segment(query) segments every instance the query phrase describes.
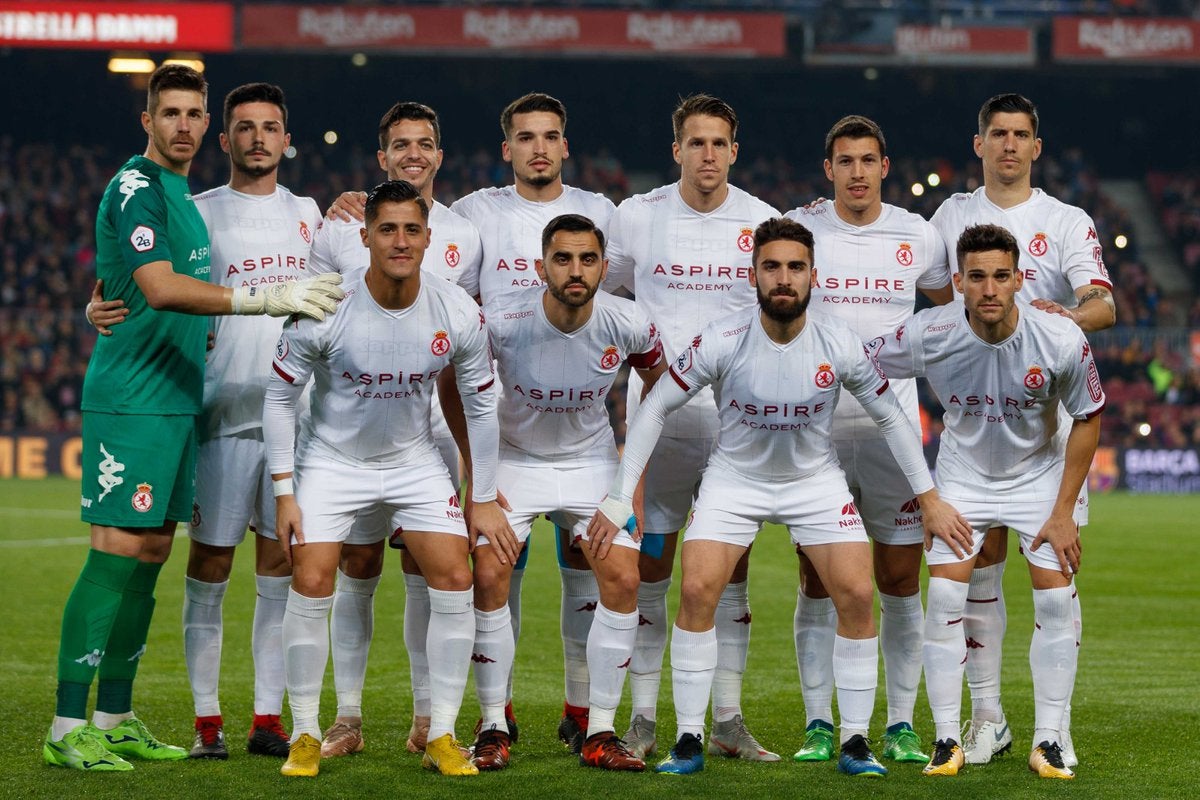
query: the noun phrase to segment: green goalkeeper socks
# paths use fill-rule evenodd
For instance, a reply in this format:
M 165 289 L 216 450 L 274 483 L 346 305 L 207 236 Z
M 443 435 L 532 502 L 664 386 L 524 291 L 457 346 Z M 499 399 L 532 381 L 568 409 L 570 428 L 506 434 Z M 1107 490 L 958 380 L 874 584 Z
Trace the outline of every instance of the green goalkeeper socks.
M 99 680 L 96 710 L 120 715 L 131 710 L 132 685 L 141 658 L 144 654 L 155 603 L 154 589 L 163 564 L 138 562 L 125 588 L 120 606 L 108 640 L 105 656 L 99 667 Z

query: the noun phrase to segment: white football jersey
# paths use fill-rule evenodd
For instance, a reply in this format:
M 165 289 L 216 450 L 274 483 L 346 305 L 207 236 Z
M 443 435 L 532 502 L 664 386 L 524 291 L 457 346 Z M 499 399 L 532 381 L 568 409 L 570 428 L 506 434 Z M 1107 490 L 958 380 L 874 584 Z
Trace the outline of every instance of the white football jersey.
M 251 195 L 222 186 L 193 197 L 207 228 L 211 243 L 211 283 L 227 287 L 260 286 L 311 277 L 310 248 L 321 217 L 317 204 L 310 198 L 296 196 L 280 185 L 271 195 Z M 214 334 L 214 348 L 207 353 L 203 405 L 198 436 L 202 441 L 262 428 L 262 401 L 270 371 L 269 366 L 282 324 L 278 317 L 229 315 L 211 317 L 210 328 Z
M 1041 501 L 1056 498 L 1061 479 L 1064 451 L 1055 438 L 1062 421 L 1058 412 L 1061 405 L 1072 418 L 1085 419 L 1103 411 L 1105 398 L 1090 348 L 1081 330 L 1070 319 L 1044 312 L 1018 301 L 1019 319 L 1015 333 L 997 345 L 982 341 L 970 328 L 961 300 L 917 313 L 904 327 L 871 342 L 870 349 L 888 377 L 925 376 L 945 407 L 943 432 L 937 462 L 937 483 L 944 496 L 1000 500 Z
M 954 194 L 941 204 L 931 220 L 944 240 L 952 269 L 957 272 L 956 245 L 961 234 L 969 225 L 994 224 L 1005 228 L 1016 238 L 1020 251 L 1019 268 L 1024 272 L 1024 283 L 1017 296 L 1022 300 L 1049 299 L 1067 307 L 1076 306 L 1076 290 L 1089 285 L 1097 285 L 1111 289 L 1111 281 L 1103 261 L 1102 250 L 1094 222 L 1083 210 L 1060 202 L 1036 187 L 1028 200 L 1012 208 L 1002 209 L 987 199 L 984 186 L 971 193 Z
M 730 313 L 757 306 L 756 291 L 749 285 L 754 228 L 780 212 L 732 184 L 724 204 L 708 213 L 697 212 L 682 200 L 678 182 L 623 200 L 613 218 L 607 255 L 610 267 L 603 287 L 612 292 L 622 285 L 635 294 L 637 304 L 659 326 L 665 352 L 672 357 L 684 349 L 707 322 Z M 703 390 L 684 408 L 676 410 L 667 420 L 662 436 L 673 438 L 712 438 L 718 427 L 711 389 Z M 633 419 L 643 384 L 631 374 L 627 402 L 627 419 Z
M 757 308 L 722 317 L 706 327 L 670 365 L 670 377 L 687 393 L 694 396 L 702 386 L 712 384 L 721 426 L 709 463 L 755 479 L 776 482 L 792 481 L 839 466 L 831 437 L 833 415 L 842 385 L 863 403 L 871 403 L 888 389 L 888 383 L 866 355 L 862 341 L 840 320 L 809 318 L 800 333 L 785 346 L 772 341 L 763 329 Z
M 428 226 L 431 232 L 431 240 L 422 262 L 422 271 L 437 275 L 457 284 L 464 273 L 477 270 L 482 251 L 478 232 L 471 222 L 452 212 L 444 205 L 435 201 L 430 210 Z M 364 225 L 363 221 L 325 220 L 320 223 L 312 249 L 311 270 L 316 273 L 344 272 L 368 266 L 370 261 L 369 251 L 362 242 L 360 232 Z
M 478 306 L 461 290 L 442 280 L 423 280 L 417 300 L 405 310 L 388 310 L 379 306 L 366 288 L 365 269 L 348 274 L 343 285 L 347 293 L 336 313 L 321 321 L 290 317 L 277 344 L 265 413 L 269 463 L 273 474 L 293 469 L 292 441 L 287 438 L 289 425 L 285 415 L 273 413 L 276 405 L 295 395 L 295 388 L 313 378 L 310 416 L 303 421 L 296 443 L 295 462 L 332 461 L 367 469 L 426 464 L 441 473 L 445 470 L 430 430 L 431 399 L 439 372 L 453 363 L 462 393 L 467 417 L 489 415 L 494 426 L 493 376 L 483 319 Z M 478 462 L 487 453 L 472 453 Z
M 656 328 L 632 302 L 599 291 L 594 299 L 591 317 L 578 331 L 563 333 L 546 319 L 542 291 L 489 317 L 487 324 L 503 390 L 500 396 L 501 460 L 534 465 L 570 462 L 571 466 L 617 462 L 617 450 L 605 402 L 622 363 L 628 361 L 633 368 L 650 369 L 662 361 L 663 351 Z
M 918 289 L 940 289 L 951 282 L 944 243 L 934 227 L 918 215 L 885 203 L 879 217 L 869 225 L 855 226 L 839 218 L 833 200 L 823 200 L 817 204 L 789 211 L 785 216 L 800 223 L 813 232 L 816 270 L 808 313 L 819 318 L 831 315 L 845 322 L 864 342 L 892 331 L 913 315 Z M 882 436 L 879 428 L 853 396 L 843 396 L 834 417 L 833 435 L 836 439 L 875 438 Z M 895 380 L 890 386 L 915 429 L 919 429 L 919 410 L 915 380 Z
M 564 185 L 560 197 L 545 203 L 521 198 L 514 185 L 504 187 L 481 189 L 455 201 L 449 210 L 470 220 L 479 231 L 483 252 L 480 264 L 472 269 L 465 269 L 459 283 L 472 297 L 478 297 L 489 315 L 497 308 L 521 302 L 525 294 L 537 294 L 543 285 L 534 267 L 542 258 L 541 237 L 546 224 L 559 215 L 571 213 L 588 217 L 607 237 L 610 220 L 615 209 L 614 204 L 603 195 Z

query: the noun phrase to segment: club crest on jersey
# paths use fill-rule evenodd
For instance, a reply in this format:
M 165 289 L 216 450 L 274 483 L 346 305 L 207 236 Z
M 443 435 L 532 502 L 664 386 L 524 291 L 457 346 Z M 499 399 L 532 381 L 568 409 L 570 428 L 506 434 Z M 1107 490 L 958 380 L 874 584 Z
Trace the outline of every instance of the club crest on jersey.
M 149 251 L 154 247 L 156 239 L 154 230 L 144 225 L 139 225 L 132 232 L 129 239 L 130 243 L 136 252 L 143 253 Z
M 1024 381 L 1025 386 L 1033 391 L 1041 388 L 1045 385 L 1045 377 L 1042 370 L 1039 366 L 1031 366 L 1028 371 Z
M 447 246 L 444 256 L 445 262 L 449 267 L 454 268 L 460 264 L 461 256 L 455 243 L 450 243 Z
M 1028 250 L 1030 254 L 1036 257 L 1040 257 L 1045 255 L 1048 249 L 1048 242 L 1046 233 L 1038 232 L 1030 242 L 1028 246 Z
M 818 367 L 815 377 L 815 382 L 818 387 L 822 389 L 828 389 L 835 381 L 835 376 L 831 364 L 822 362 Z
M 448 334 L 445 330 L 440 330 L 434 333 L 434 337 L 431 343 L 431 352 L 436 356 L 445 356 L 449 351 L 451 346 Z
M 289 355 L 289 346 L 285 337 L 281 336 L 277 343 L 275 355 L 277 360 L 282 361 Z
M 307 224 L 302 219 L 299 223 L 299 232 L 301 237 L 306 244 L 311 244 L 312 236 Z
M 137 492 L 132 496 L 131 503 L 134 510 L 143 513 L 150 511 L 154 502 L 152 494 L 152 485 L 145 483 L 139 483 L 137 486 Z
M 194 502 L 192 511 L 191 526 L 194 528 L 199 528 L 202 523 L 202 517 L 199 504 Z
M 737 239 L 737 246 L 740 251 L 748 253 L 752 251 L 754 246 L 753 231 L 749 228 L 742 228 L 740 234 Z
M 604 350 L 599 362 L 602 369 L 608 371 L 615 369 L 620 365 L 620 359 L 617 346 L 609 345 Z
M 914 258 L 911 245 L 906 242 L 899 244 L 899 248 L 896 252 L 895 256 L 898 263 L 902 266 L 907 267 L 913 264 Z

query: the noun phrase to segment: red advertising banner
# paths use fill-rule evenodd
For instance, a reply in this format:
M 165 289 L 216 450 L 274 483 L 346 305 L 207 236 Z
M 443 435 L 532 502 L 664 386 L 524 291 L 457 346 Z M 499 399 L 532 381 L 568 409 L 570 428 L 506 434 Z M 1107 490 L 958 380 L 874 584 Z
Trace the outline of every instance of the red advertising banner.
M 233 49 L 233 8 L 229 3 L 48 2 L 14 2 L 0 0 L 0 46 L 38 48 L 172 50 L 211 52 L 227 52 Z
M 342 6 L 251 4 L 243 7 L 241 43 L 244 47 L 299 50 L 357 49 L 369 50 L 394 49 L 468 55 L 488 51 L 530 51 L 559 53 L 758 56 L 781 56 L 785 54 L 785 22 L 783 14 L 640 12 L 592 10 L 449 8 L 390 6 Z
M 931 64 L 996 64 L 1031 65 L 1035 63 L 1034 35 L 1030 29 L 1015 27 L 952 27 L 901 25 L 896 28 L 894 40 L 895 54 L 903 60 Z
M 1200 63 L 1200 22 L 1181 18 L 1145 18 L 1062 17 L 1054 19 L 1052 57 L 1062 61 L 1125 61 L 1155 63 L 1172 62 L 1194 64 Z

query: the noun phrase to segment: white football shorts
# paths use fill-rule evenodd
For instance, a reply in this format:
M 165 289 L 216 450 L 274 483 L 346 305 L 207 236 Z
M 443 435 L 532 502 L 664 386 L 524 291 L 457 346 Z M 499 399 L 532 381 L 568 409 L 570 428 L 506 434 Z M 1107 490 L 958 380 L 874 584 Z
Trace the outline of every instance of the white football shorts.
M 714 442 L 714 438 L 682 439 L 660 437 L 646 467 L 643 531 L 652 534 L 673 534 L 685 526 Z
M 1049 543 L 1043 543 L 1036 552 L 1030 549 L 1043 524 L 1049 517 L 1055 503 L 1053 499 L 1031 502 L 998 501 L 994 500 L 982 501 L 951 497 L 941 498 L 959 511 L 972 527 L 974 543 L 973 551 L 969 556 L 976 556 L 981 550 L 989 527 L 1006 526 L 1018 532 L 1021 549 L 1027 560 L 1033 565 L 1054 571 L 1060 571 L 1058 559 Z M 927 564 L 952 564 L 966 559 L 958 559 L 951 548 L 940 538 L 934 537 L 931 549 L 925 553 Z
M 195 501 L 187 535 L 201 544 L 220 547 L 233 547 L 243 542 L 248 526 L 265 538 L 275 539 L 275 502 L 264 443 L 259 438 L 226 435 L 199 444 L 197 459 Z
M 923 517 L 907 479 L 883 437 L 836 441 L 837 455 L 869 536 L 875 541 L 889 545 L 905 545 L 922 544 L 924 540 Z

